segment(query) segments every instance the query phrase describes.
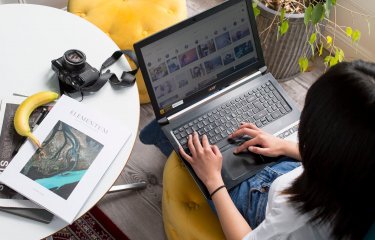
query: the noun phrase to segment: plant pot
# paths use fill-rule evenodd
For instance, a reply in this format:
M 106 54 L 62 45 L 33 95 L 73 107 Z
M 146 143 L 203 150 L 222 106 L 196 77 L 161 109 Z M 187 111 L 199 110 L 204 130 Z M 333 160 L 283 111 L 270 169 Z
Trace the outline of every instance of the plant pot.
M 304 23 L 304 14 L 286 14 L 285 16 L 289 22 L 289 29 L 285 34 L 277 39 L 277 32 L 278 28 L 277 23 L 280 17 L 280 12 L 277 12 L 267 7 L 259 1 L 258 6 L 260 10 L 260 14 L 256 18 L 258 30 L 265 60 L 268 69 L 278 81 L 282 82 L 283 81 L 289 80 L 297 76 L 300 72 L 298 61 L 301 56 L 305 55 L 309 60 L 312 55 L 312 51 L 310 45 L 306 43 L 313 31 L 313 28 L 310 23 L 307 29 Z

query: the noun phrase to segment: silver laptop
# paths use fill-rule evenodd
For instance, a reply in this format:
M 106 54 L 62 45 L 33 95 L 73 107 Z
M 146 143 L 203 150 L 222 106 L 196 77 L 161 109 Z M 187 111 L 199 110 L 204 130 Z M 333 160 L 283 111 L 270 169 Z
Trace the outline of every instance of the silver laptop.
M 176 151 L 181 146 L 188 152 L 187 136 L 195 130 L 201 136 L 206 133 L 211 144 L 216 144 L 220 149 L 223 155 L 223 164 L 222 175 L 227 188 L 231 189 L 239 183 L 255 174 L 266 166 L 274 164 L 277 159 L 267 158 L 248 152 L 237 154 L 233 153 L 234 148 L 250 138 L 246 136 L 228 141 L 228 135 L 238 128 L 241 122 L 251 122 L 268 132 L 284 138 L 296 139 L 298 124 L 300 113 L 296 104 L 288 96 L 266 67 L 250 0 L 231 0 L 194 16 L 136 43 L 134 47 L 157 120 Z M 188 163 L 184 161 L 191 174 L 206 197 L 209 198 L 209 194 Z

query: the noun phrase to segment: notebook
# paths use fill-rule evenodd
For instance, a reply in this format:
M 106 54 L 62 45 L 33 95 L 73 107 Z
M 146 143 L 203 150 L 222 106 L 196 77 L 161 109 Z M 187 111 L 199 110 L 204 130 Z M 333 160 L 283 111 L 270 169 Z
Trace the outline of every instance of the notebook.
M 286 93 L 281 86 L 267 69 L 263 55 L 252 7 L 251 1 L 241 0 L 230 0 L 174 25 L 134 44 L 134 47 L 157 120 L 177 153 L 180 146 L 189 152 L 187 145 L 187 136 L 195 131 L 201 136 L 207 135 L 210 143 L 218 146 L 223 156 L 223 163 L 222 174 L 226 187 L 230 189 L 255 174 L 266 166 L 275 164 L 275 159 L 267 158 L 248 152 L 237 154 L 233 153 L 234 148 L 249 139 L 249 135 L 228 141 L 228 135 L 237 129 L 241 122 L 252 122 L 265 131 L 283 138 L 296 139 L 300 112 L 296 104 Z M 209 199 L 209 193 L 203 184 L 196 175 L 187 161 L 183 160 L 189 171 L 205 196 Z

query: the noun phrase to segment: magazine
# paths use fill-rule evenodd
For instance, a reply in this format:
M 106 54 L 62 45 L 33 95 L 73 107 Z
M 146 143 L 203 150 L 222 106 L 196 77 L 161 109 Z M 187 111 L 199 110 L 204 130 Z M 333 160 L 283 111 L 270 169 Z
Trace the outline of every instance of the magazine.
M 68 223 L 72 223 L 80 210 L 110 165 L 129 138 L 132 134 L 125 126 L 118 123 L 103 114 L 96 113 L 87 106 L 63 94 L 38 127 L 33 132 L 42 144 L 38 150 L 30 141 L 26 141 L 0 176 L 0 181 L 57 216 Z

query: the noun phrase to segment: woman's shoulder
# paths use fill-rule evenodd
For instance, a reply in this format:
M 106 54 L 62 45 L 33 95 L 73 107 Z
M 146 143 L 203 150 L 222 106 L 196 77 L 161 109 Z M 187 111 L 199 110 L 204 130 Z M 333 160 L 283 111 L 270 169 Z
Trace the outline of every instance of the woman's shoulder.
M 291 171 L 282 175 L 275 179 L 273 183 L 271 185 L 269 192 L 267 209 L 268 209 L 273 206 L 273 202 L 275 202 L 277 198 L 279 201 L 276 202 L 281 202 L 286 203 L 287 201 L 288 196 L 286 194 L 282 194 L 281 192 L 290 186 L 297 177 L 301 175 L 303 171 L 303 167 L 299 166 Z
M 301 214 L 298 210 L 296 206 L 288 201 L 288 195 L 281 193 L 284 189 L 290 186 L 293 182 L 303 171 L 303 167 L 298 167 L 293 170 L 277 178 L 272 184 L 269 193 L 265 219 L 262 223 L 243 239 L 301 239 L 300 236 L 308 236 L 313 238 L 303 238 L 306 239 L 329 239 L 329 227 L 325 226 L 318 226 L 310 223 L 310 214 Z

